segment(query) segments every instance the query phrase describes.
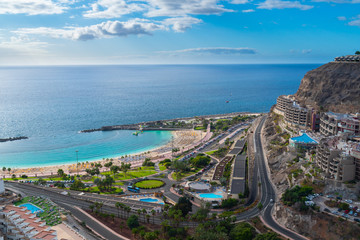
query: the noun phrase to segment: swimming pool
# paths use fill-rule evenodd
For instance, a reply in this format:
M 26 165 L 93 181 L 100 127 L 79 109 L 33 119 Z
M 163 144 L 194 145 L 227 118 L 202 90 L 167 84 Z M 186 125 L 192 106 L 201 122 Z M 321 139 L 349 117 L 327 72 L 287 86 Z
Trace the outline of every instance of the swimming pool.
M 30 203 L 26 203 L 19 206 L 21 207 L 25 207 L 30 211 L 32 212 L 30 213 L 43 212 L 43 210 L 36 206 Z
M 291 138 L 292 141 L 298 143 L 304 143 L 317 144 L 317 141 L 316 141 L 310 137 L 305 133 L 304 133 L 300 136 Z
M 142 198 L 144 199 L 140 199 L 140 201 L 147 202 L 158 202 L 159 200 L 158 199 L 150 198 Z
M 224 196 L 212 193 L 203 193 L 198 195 L 202 198 L 221 198 Z

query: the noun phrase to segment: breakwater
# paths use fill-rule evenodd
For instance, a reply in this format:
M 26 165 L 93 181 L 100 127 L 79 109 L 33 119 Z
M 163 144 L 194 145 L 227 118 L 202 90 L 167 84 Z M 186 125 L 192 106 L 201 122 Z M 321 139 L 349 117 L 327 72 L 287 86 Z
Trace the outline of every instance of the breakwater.
M 0 138 L 0 142 L 4 142 L 13 141 L 27 139 L 29 138 L 25 136 L 19 136 L 21 137 L 16 137 L 4 138 Z
M 81 130 L 80 133 L 87 133 L 99 131 L 127 130 L 141 130 L 145 131 L 156 130 L 165 130 L 169 131 L 174 130 L 193 129 L 193 123 L 183 124 L 178 125 L 181 122 L 189 122 L 196 119 L 196 120 L 216 118 L 223 118 L 232 117 L 245 114 L 249 114 L 249 112 L 233 112 L 235 113 L 218 114 L 210 115 L 206 115 L 190 117 L 178 118 L 163 120 L 143 122 L 134 124 L 117 125 L 109 126 L 104 126 L 99 128 L 93 129 Z M 174 125 L 169 125 L 170 122 Z

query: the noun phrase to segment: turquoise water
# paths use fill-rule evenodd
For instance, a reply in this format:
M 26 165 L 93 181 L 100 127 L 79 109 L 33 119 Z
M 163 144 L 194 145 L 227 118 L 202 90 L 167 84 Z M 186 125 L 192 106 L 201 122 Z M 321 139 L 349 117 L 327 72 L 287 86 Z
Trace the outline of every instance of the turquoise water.
M 43 210 L 34 205 L 30 203 L 26 203 L 19 206 L 21 207 L 25 207 L 32 213 L 39 212 L 37 211 L 43 212 Z
M 164 204 L 161 202 L 158 201 L 160 200 L 153 198 L 144 198 L 139 200 L 143 202 L 148 202 L 155 203 Z
M 134 123 L 172 118 L 245 111 L 254 112 L 267 112 L 276 101 L 278 95 L 295 93 L 305 72 L 320 66 L 311 64 L 303 65 L 291 64 L 293 65 L 165 65 L 103 66 L 67 66 L 45 67 L 0 67 L 0 138 L 28 136 L 28 140 L 0 143 L 0 167 L 18 167 L 76 163 L 75 150 L 79 150 L 79 161 L 87 161 L 145 151 L 168 142 L 172 135 L 168 132 L 147 132 L 137 137 L 133 136 L 131 131 L 100 132 L 79 134 L 79 130 L 98 128 L 102 126 Z
M 295 142 L 306 143 L 311 143 L 315 144 L 318 142 L 316 141 L 310 137 L 305 133 L 304 133 L 300 136 L 291 138 L 291 140 Z
M 221 198 L 224 196 L 212 193 L 203 193 L 198 195 L 202 198 Z
M 140 201 L 147 202 L 158 202 L 158 199 L 150 198 L 142 198 L 144 199 L 140 199 Z
M 76 149 L 78 153 L 79 162 L 98 160 L 104 158 L 109 158 L 127 154 L 137 153 L 141 153 L 160 146 L 170 141 L 172 135 L 170 131 L 145 131 L 137 136 L 132 135 L 133 131 L 107 131 L 103 132 L 83 133 L 70 133 L 65 135 L 53 136 L 56 140 L 52 142 L 48 142 L 48 137 L 44 137 L 38 136 L 28 140 L 0 143 L 1 166 L 18 167 L 41 166 L 60 164 L 72 163 L 76 162 Z

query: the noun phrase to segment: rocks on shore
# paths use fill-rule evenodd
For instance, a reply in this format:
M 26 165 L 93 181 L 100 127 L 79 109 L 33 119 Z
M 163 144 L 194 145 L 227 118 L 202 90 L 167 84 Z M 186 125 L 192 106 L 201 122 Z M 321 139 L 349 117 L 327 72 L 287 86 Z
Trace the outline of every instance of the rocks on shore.
M 19 136 L 21 137 L 16 137 L 4 138 L 0 138 L 0 142 L 4 142 L 13 141 L 27 139 L 29 138 L 25 136 Z

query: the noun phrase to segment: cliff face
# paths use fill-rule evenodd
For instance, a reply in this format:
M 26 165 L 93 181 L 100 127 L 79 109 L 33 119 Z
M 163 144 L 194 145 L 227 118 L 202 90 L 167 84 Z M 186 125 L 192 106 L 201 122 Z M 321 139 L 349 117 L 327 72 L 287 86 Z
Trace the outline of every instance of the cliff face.
M 353 113 L 360 112 L 360 63 L 331 62 L 311 71 L 306 74 L 302 80 L 299 88 L 295 95 L 296 100 L 303 104 L 312 106 L 316 109 L 319 109 L 321 105 L 326 110 L 342 113 L 353 112 Z

